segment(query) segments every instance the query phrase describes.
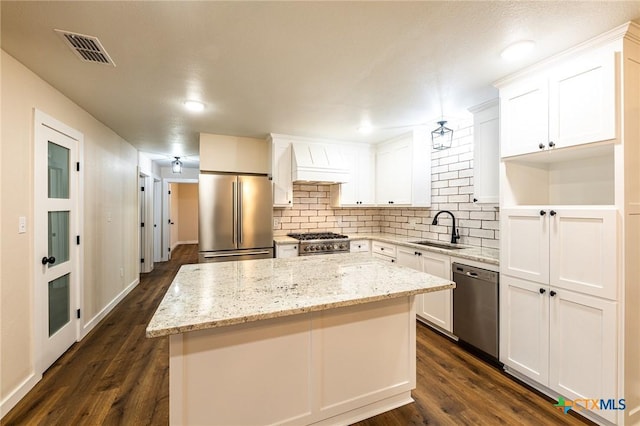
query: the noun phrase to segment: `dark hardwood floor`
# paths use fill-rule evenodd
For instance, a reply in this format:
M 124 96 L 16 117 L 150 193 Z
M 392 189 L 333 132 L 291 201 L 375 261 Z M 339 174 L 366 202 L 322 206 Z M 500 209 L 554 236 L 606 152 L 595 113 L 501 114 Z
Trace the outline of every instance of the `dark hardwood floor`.
M 181 264 L 197 263 L 197 245 L 185 245 L 176 249 L 170 262 L 156 264 L 153 272 L 142 275 L 140 284 L 81 342 L 75 344 L 45 373 L 43 378 L 25 398 L 5 416 L 1 423 L 9 425 L 168 425 L 168 338 L 146 339 L 145 328 Z M 477 359 L 454 343 L 423 325 L 417 324 L 417 388 L 413 393 L 414 403 L 361 422 L 359 426 L 403 425 L 495 425 L 557 425 L 586 424 L 579 418 L 564 414 L 553 407 L 552 401 L 516 382 L 496 368 Z

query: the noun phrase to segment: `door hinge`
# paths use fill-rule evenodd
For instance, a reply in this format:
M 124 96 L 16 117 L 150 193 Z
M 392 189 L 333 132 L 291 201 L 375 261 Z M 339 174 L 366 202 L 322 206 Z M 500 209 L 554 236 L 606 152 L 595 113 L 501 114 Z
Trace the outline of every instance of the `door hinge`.
M 78 234 L 76 237 L 76 244 L 79 245 L 80 245 L 80 237 Z
M 141 222 L 141 227 L 144 227 L 145 225 L 144 221 L 142 224 Z
M 171 224 L 171 219 L 168 219 L 168 224 Z
M 143 187 L 145 186 L 141 187 L 141 191 L 145 192 L 143 191 L 145 191 L 145 187 Z
M 79 173 L 80 169 L 80 162 L 76 162 L 76 171 L 78 171 Z
M 80 319 L 81 317 L 81 310 L 79 309 L 77 309 L 77 318 Z
M 171 191 L 169 189 L 168 194 L 171 195 Z
M 141 263 L 144 263 L 145 259 L 143 257 L 141 260 Z
M 171 250 L 171 248 L 168 248 L 168 252 L 172 251 Z

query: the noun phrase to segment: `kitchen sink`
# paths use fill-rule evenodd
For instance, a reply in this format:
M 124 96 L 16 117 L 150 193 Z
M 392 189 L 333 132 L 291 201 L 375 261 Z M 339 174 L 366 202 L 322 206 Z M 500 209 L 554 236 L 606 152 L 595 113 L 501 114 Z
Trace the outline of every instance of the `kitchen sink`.
M 466 247 L 463 247 L 447 244 L 428 241 L 416 241 L 410 243 L 416 244 L 443 249 L 454 250 L 464 249 Z

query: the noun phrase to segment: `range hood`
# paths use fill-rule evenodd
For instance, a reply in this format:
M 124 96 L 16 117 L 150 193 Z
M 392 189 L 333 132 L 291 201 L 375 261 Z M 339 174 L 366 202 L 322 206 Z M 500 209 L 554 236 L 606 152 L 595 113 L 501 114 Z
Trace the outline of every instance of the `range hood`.
M 292 142 L 292 181 L 297 182 L 334 183 L 345 183 L 350 181 L 350 172 L 339 146 L 333 144 L 329 144 L 309 142 Z

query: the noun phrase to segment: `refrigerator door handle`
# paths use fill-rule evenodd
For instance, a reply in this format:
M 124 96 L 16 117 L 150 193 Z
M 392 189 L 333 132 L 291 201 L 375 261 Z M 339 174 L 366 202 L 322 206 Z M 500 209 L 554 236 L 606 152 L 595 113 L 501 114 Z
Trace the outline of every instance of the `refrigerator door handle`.
M 238 253 L 225 253 L 209 254 L 205 254 L 204 253 L 203 258 L 207 259 L 223 257 L 241 256 L 250 255 L 255 255 L 268 254 L 271 252 L 268 250 L 261 250 L 259 251 L 244 252 Z
M 237 207 L 238 199 L 236 191 L 236 182 L 232 182 L 232 219 L 233 217 L 232 224 L 232 240 L 235 245 L 237 243 L 236 239 L 237 221 Z
M 243 201 L 243 183 L 240 181 L 238 184 L 238 214 L 237 218 L 238 222 L 238 244 L 242 244 L 243 240 L 243 215 L 242 211 Z

